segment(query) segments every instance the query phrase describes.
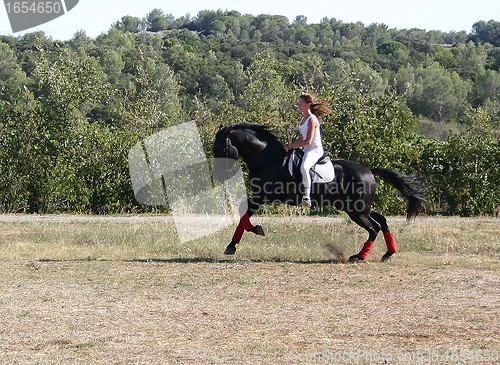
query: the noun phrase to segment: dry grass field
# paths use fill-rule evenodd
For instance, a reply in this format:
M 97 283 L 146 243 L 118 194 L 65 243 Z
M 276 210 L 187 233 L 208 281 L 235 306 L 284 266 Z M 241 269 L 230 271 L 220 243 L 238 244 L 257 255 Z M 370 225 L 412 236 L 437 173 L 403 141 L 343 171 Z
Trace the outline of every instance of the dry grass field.
M 346 264 L 333 255 L 326 245 L 333 244 L 347 256 L 356 252 L 367 237 L 360 228 L 344 219 L 310 221 L 291 219 L 274 220 L 255 217 L 254 223 L 262 223 L 267 234 L 264 238 L 246 234 L 234 257 L 221 255 L 232 233 L 231 228 L 192 243 L 178 244 L 172 223 L 157 221 L 2 221 L 0 228 L 0 364 L 356 364 L 491 364 L 500 362 L 500 219 L 437 219 L 419 218 L 409 225 L 400 219 L 389 220 L 401 250 L 389 263 L 378 263 L 385 246 L 380 236 L 367 263 Z

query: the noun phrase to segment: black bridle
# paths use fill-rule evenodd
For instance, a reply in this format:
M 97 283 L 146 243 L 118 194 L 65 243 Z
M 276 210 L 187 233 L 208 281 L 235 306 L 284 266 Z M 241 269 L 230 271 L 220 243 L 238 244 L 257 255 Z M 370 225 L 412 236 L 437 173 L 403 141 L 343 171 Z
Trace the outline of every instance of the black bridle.
M 229 159 L 229 148 L 235 146 L 232 146 L 229 136 L 232 131 L 233 127 L 231 126 L 227 127 L 228 130 L 225 137 L 225 143 L 215 144 L 214 145 L 214 149 L 223 148 L 224 150 L 225 158 L 228 159 Z

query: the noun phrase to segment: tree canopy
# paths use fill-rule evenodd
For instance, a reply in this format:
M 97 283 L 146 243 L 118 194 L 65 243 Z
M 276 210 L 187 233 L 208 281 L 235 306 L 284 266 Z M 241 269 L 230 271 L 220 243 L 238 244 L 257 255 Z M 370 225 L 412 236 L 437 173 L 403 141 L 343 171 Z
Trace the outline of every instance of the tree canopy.
M 392 29 L 383 24 L 346 23 L 334 18 L 323 18 L 319 24 L 311 24 L 301 14 L 291 21 L 283 16 L 241 14 L 237 11 L 205 10 L 194 16 L 175 17 L 156 8 L 142 18 L 126 16 L 114 23 L 107 32 L 93 39 L 80 30 L 70 41 L 60 42 L 38 31 L 17 37 L 0 36 L 0 212 L 88 212 L 99 213 L 148 211 L 154 208 L 137 205 L 134 199 L 128 175 L 127 156 L 129 149 L 143 138 L 163 128 L 190 120 L 197 122 L 208 152 L 218 126 L 245 121 L 267 125 L 285 143 L 294 137 L 298 116 L 294 101 L 302 91 L 312 92 L 330 103 L 333 113 L 324 118 L 324 143 L 334 157 L 351 159 L 373 167 L 388 167 L 404 173 L 417 173 L 424 183 L 429 201 L 428 212 L 468 215 L 487 214 L 498 215 L 500 208 L 500 160 L 499 131 L 500 109 L 500 23 L 494 20 L 479 21 L 471 26 L 471 32 L 446 32 L 415 29 Z M 393 214 L 401 213 L 404 207 L 393 193 L 377 201 L 377 207 Z

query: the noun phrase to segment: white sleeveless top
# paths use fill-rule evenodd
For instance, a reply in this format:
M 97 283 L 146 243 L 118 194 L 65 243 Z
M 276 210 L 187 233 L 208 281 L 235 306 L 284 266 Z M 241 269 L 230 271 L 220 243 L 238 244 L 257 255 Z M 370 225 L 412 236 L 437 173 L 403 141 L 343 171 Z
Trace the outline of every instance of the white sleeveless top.
M 303 148 L 304 152 L 308 152 L 313 150 L 317 150 L 319 152 L 323 153 L 323 148 L 322 144 L 320 131 L 320 127 L 319 126 L 315 128 L 313 138 L 311 144 Z M 312 115 L 306 119 L 303 123 L 299 124 L 299 131 L 301 134 L 304 141 L 307 137 L 308 126 Z

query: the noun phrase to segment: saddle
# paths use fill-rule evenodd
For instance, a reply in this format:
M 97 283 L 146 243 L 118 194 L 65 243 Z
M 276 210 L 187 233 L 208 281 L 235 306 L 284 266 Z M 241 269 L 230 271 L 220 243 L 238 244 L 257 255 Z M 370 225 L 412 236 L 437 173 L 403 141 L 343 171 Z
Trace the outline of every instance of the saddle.
M 311 179 L 313 183 L 327 183 L 333 181 L 336 177 L 336 175 L 342 175 L 341 168 L 340 166 L 336 166 L 336 169 L 334 166 L 326 151 L 325 151 L 323 155 L 314 166 L 310 169 Z M 294 149 L 288 159 L 288 169 L 291 176 L 300 181 L 302 178 L 300 168 L 304 154 L 304 151 L 301 149 Z

